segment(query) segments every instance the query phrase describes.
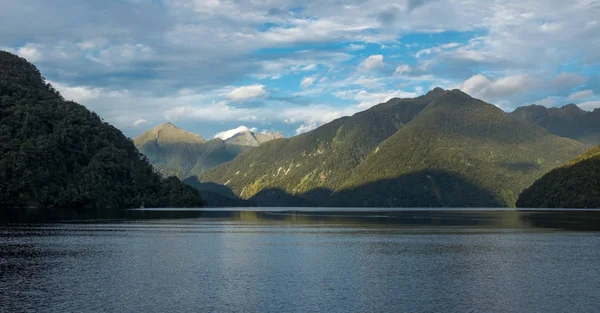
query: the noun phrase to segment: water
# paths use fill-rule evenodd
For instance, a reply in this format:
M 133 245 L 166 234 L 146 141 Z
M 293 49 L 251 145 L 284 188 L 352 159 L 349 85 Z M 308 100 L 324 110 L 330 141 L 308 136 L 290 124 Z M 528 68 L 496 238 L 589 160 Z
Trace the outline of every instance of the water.
M 411 214 L 414 223 L 381 214 L 347 216 L 337 213 L 333 216 L 242 213 L 226 218 L 209 218 L 91 223 L 15 224 L 0 226 L 0 311 L 7 312 L 319 312 L 598 312 L 600 297 L 600 233 L 596 232 L 536 227 L 518 216 L 487 212 L 485 218 L 474 213 L 421 217 Z

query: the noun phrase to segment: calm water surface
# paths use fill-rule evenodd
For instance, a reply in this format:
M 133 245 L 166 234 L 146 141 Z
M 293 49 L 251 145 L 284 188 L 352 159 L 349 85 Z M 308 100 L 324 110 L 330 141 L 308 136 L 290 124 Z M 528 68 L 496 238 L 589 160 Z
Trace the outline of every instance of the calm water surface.
M 599 312 L 600 306 L 600 233 L 517 226 L 509 217 L 509 227 L 477 226 L 410 225 L 382 222 L 381 216 L 370 221 L 339 217 L 326 219 L 301 216 L 267 217 L 257 214 L 245 213 L 233 218 L 209 218 L 170 220 L 132 221 L 88 224 L 66 223 L 28 225 L 14 224 L 0 226 L 0 312 L 11 312 L 330 312 Z

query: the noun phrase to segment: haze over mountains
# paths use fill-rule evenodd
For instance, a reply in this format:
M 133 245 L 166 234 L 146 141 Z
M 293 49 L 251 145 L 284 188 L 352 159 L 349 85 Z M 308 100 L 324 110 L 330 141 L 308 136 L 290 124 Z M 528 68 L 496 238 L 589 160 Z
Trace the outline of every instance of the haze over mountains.
M 549 108 L 539 105 L 531 105 L 518 108 L 510 114 L 515 117 L 541 126 L 556 135 L 577 140 L 589 145 L 595 145 L 600 143 L 600 109 L 596 109 L 591 112 L 582 110 L 576 104 L 569 104 L 559 108 Z
M 241 153 L 272 139 L 283 137 L 280 133 L 257 133 L 245 128 L 232 131 L 218 138 L 207 141 L 199 135 L 186 131 L 168 122 L 152 128 L 134 139 L 134 143 L 141 153 L 147 156 L 154 167 L 164 176 L 169 176 L 173 175 L 183 179 L 199 173 L 231 160 Z

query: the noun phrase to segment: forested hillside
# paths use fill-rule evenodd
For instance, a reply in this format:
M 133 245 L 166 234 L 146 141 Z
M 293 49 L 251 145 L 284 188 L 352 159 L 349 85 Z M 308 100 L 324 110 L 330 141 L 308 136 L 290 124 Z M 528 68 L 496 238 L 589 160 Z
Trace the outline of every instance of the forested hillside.
M 394 99 L 349 117 L 345 117 L 335 120 L 307 133 L 295 137 L 267 142 L 254 149 L 239 156 L 234 160 L 199 175 L 200 182 L 214 182 L 226 185 L 237 195 L 244 199 L 250 199 L 259 193 L 274 189 L 302 198 L 302 205 L 323 205 L 332 191 L 341 186 L 354 170 L 373 150 L 377 145 L 400 129 L 417 115 L 429 103 L 442 93 L 443 89 L 435 89 L 426 95 L 412 99 Z M 267 197 L 267 201 L 259 201 L 256 203 L 268 205 L 275 203 L 286 205 L 293 205 L 299 203 L 297 198 L 275 202 L 271 201 L 272 197 Z
M 143 206 L 152 207 L 169 207 L 200 206 L 204 203 L 199 193 L 175 178 L 163 179 L 155 172 L 144 156 L 139 153 L 131 140 L 125 137 L 119 130 L 105 122 L 96 114 L 74 102 L 65 100 L 42 77 L 36 67 L 25 60 L 8 52 L 0 51 L 0 207 L 3 215 L 11 214 L 66 217 L 107 216 L 119 214 L 120 209 Z
M 531 186 L 522 192 L 517 202 L 517 207 L 532 208 L 600 208 L 600 146 L 598 146 L 579 156 L 567 164 L 551 171 L 538 180 Z
M 445 91 L 437 87 L 424 96 L 412 99 L 394 99 L 353 116 L 339 119 L 324 125 L 310 132 L 290 139 L 273 141 L 199 176 L 200 182 L 214 182 L 225 185 L 237 195 L 261 205 L 373 206 L 514 206 L 520 191 L 548 171 L 584 151 L 584 145 L 576 141 L 556 136 L 540 127 L 513 117 L 492 105 L 473 98 L 457 90 Z
M 541 128 L 509 116 L 497 107 L 474 98 L 458 90 L 447 91 L 426 107 L 422 113 L 402 129 L 382 143 L 366 161 L 358 167 L 355 173 L 341 189 L 349 189 L 354 192 L 340 192 L 343 196 L 339 204 L 345 205 L 352 203 L 362 206 L 444 206 L 457 207 L 514 206 L 520 191 L 551 169 L 567 161 L 585 149 L 581 143 L 553 135 Z M 376 182 L 387 180 L 385 188 Z M 364 187 L 374 184 L 380 188 Z M 372 196 L 378 190 L 377 197 Z

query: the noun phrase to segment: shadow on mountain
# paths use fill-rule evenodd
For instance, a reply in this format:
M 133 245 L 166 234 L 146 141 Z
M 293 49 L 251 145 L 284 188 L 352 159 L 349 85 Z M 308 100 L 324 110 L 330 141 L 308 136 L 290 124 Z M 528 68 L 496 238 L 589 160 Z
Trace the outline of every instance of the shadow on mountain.
M 322 207 L 325 201 L 319 199 L 326 199 L 315 197 L 309 198 L 310 195 L 314 193 L 321 194 L 326 193 L 331 195 L 332 191 L 328 189 L 317 189 L 306 194 L 296 195 L 292 195 L 281 189 L 277 188 L 273 188 L 269 189 L 262 189 L 248 200 L 260 206 L 273 207 Z
M 192 176 L 185 179 L 183 182 L 193 187 L 202 192 L 206 192 L 206 191 L 219 194 L 231 198 L 237 198 L 237 197 L 230 188 L 224 185 L 219 184 L 211 182 L 200 182 L 196 176 Z
M 392 179 L 382 180 L 364 185 L 335 192 L 328 189 L 320 188 L 298 195 L 292 195 L 280 189 L 265 189 L 253 196 L 250 201 L 260 206 L 297 206 L 320 207 L 503 207 L 507 205 L 499 200 L 490 192 L 467 181 L 458 175 L 441 171 L 420 171 Z
M 527 172 L 531 172 L 539 169 L 540 168 L 539 164 L 535 163 L 527 162 L 501 162 L 497 164 L 507 170 L 512 171 Z
M 250 201 L 238 198 L 230 188 L 224 185 L 210 182 L 200 182 L 195 175 L 184 180 L 184 183 L 189 185 L 200 191 L 201 194 L 205 202 L 207 207 L 245 207 L 256 206 Z

